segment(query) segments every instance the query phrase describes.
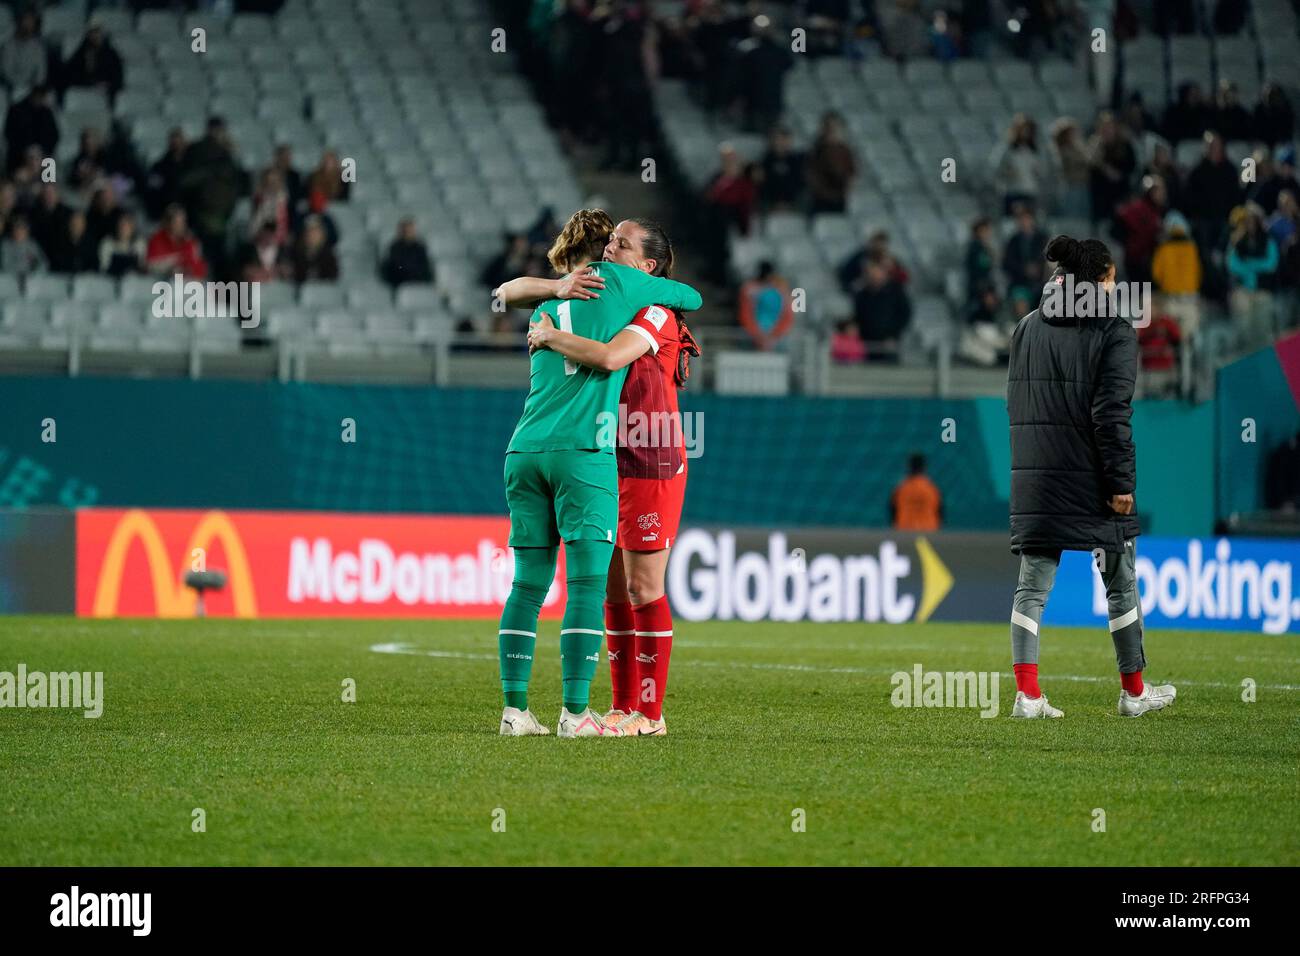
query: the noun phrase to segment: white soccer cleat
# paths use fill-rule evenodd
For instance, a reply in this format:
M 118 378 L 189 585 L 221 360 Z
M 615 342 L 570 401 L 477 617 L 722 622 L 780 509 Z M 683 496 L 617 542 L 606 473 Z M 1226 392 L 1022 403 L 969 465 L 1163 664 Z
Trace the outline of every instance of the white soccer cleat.
M 666 735 L 666 722 L 662 717 L 658 720 L 654 720 L 639 712 L 634 712 L 617 725 L 626 736 L 661 736 Z
M 1176 688 L 1173 684 L 1157 685 L 1145 683 L 1142 694 L 1134 696 L 1122 689 L 1118 703 L 1118 711 L 1121 716 L 1136 717 L 1150 711 L 1163 709 L 1173 703 L 1176 697 Z
M 1031 698 L 1018 690 L 1010 717 L 1031 719 L 1044 718 L 1060 718 L 1065 715 L 1062 710 L 1052 707 L 1045 695 L 1035 698 Z
M 503 736 L 523 736 L 548 735 L 551 731 L 541 724 L 530 710 L 521 710 L 511 707 L 506 707 L 503 711 L 499 732 Z
M 580 714 L 573 714 L 565 708 L 562 709 L 557 731 L 557 737 L 566 738 L 608 736 L 619 737 L 624 735 L 617 725 L 606 723 L 603 718 L 589 707 Z
M 602 716 L 602 720 L 608 725 L 615 726 L 619 724 L 630 716 L 630 712 L 615 708 L 611 708 Z

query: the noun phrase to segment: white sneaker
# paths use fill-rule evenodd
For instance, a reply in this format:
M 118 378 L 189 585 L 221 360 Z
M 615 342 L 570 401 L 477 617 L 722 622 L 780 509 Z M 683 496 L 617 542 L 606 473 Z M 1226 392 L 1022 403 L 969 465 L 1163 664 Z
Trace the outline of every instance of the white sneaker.
M 1118 711 L 1121 716 L 1136 717 L 1150 711 L 1163 709 L 1173 703 L 1176 697 L 1176 688 L 1172 684 L 1158 685 L 1145 683 L 1142 694 L 1134 696 L 1122 689 L 1118 703 Z
M 521 710 L 511 707 L 504 707 L 499 732 L 503 736 L 519 736 L 548 735 L 551 731 L 541 724 L 530 710 Z
M 619 724 L 630 716 L 631 712 L 625 711 L 620 709 L 612 708 L 602 715 L 602 719 L 607 725 L 615 726 Z
M 1039 718 L 1060 718 L 1064 716 L 1063 711 L 1051 706 L 1045 694 L 1036 698 L 1031 698 L 1018 690 L 1015 700 L 1011 717 L 1032 719 Z
M 662 717 L 658 720 L 654 720 L 638 711 L 635 711 L 618 724 L 619 729 L 627 736 L 659 736 L 666 735 L 666 722 Z
M 557 731 L 557 737 L 564 738 L 610 736 L 620 737 L 625 735 L 616 725 L 607 724 L 601 716 L 589 707 L 581 713 L 576 715 L 563 708 L 561 714 Z

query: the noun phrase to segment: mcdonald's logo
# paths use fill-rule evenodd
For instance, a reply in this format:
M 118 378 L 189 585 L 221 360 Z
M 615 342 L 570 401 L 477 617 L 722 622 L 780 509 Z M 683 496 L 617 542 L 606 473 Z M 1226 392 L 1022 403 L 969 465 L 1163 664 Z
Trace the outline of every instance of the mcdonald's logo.
M 125 562 L 132 542 L 139 540 L 143 546 L 151 577 L 157 617 L 186 617 L 194 614 L 194 597 L 182 582 L 185 559 L 197 548 L 207 549 L 214 541 L 220 543 L 229 563 L 228 580 L 235 616 L 249 618 L 257 616 L 257 604 L 249 562 L 241 538 L 232 522 L 223 511 L 204 512 L 192 530 L 178 566 L 173 566 L 162 535 L 154 521 L 144 510 L 132 509 L 122 514 L 108 540 L 99 571 L 91 613 L 96 617 L 116 617 L 122 588 Z

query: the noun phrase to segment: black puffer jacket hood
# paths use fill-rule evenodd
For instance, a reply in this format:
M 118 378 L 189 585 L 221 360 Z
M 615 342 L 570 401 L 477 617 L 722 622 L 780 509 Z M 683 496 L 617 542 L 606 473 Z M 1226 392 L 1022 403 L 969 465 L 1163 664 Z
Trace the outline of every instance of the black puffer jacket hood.
M 1124 541 L 1141 533 L 1136 515 L 1122 516 L 1110 510 L 1110 496 L 1136 492 L 1136 467 L 1131 418 L 1138 357 L 1137 334 L 1126 320 L 1111 316 L 1075 317 L 1073 308 L 1049 317 L 1041 310 L 1051 284 L 1063 278 L 1058 271 L 1049 279 L 1039 308 L 1021 319 L 1011 339 L 1007 402 L 1010 423 L 1011 465 L 1010 513 L 1012 550 L 1122 550 Z

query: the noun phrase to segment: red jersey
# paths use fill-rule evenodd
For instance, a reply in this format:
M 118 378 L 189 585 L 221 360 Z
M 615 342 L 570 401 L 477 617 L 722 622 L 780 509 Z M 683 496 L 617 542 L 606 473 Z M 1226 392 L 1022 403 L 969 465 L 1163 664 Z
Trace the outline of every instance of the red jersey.
M 681 343 L 676 315 L 670 309 L 656 305 L 641 309 L 627 328 L 647 338 L 652 348 L 631 364 L 622 393 L 620 408 L 620 430 L 617 451 L 619 477 L 669 479 L 684 469 L 685 453 L 675 378 Z

